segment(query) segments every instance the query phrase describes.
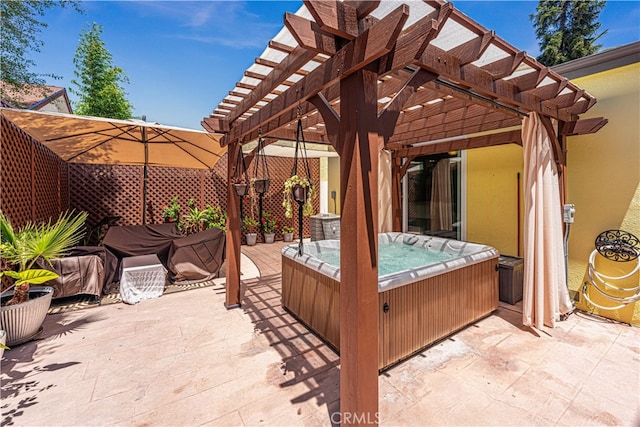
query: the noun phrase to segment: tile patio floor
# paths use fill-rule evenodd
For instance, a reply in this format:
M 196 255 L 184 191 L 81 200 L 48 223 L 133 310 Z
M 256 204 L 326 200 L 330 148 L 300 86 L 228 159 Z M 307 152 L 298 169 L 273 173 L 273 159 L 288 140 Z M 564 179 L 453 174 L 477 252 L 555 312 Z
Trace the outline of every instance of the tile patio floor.
M 215 286 L 166 295 L 137 305 L 113 304 L 48 316 L 41 339 L 6 351 L 1 366 L 2 425 L 51 426 L 121 425 L 126 426 L 217 426 L 332 425 L 332 414 L 339 409 L 339 357 L 280 307 L 280 244 L 243 247 L 243 253 L 254 261 L 257 271 L 247 262 L 243 262 L 243 308 L 231 310 L 223 308 L 224 288 L 222 279 Z M 382 425 L 555 425 L 566 426 L 599 425 L 640 426 L 640 329 L 595 318 L 583 313 L 574 314 L 557 328 L 538 335 L 519 326 L 521 315 L 511 306 L 503 306 L 492 315 L 379 376 L 380 416 Z

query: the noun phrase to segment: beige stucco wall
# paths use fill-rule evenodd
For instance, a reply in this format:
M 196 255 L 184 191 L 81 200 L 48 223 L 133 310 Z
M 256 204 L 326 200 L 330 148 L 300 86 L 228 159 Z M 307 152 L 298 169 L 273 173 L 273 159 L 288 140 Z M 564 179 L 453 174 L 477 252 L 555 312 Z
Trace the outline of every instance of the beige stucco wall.
M 513 144 L 469 150 L 466 154 L 467 198 L 467 235 L 466 240 L 490 245 L 499 250 L 501 254 L 516 256 L 518 252 L 518 172 L 520 176 L 520 189 L 522 189 L 523 178 L 523 152 L 521 146 Z M 522 242 L 523 195 L 520 191 L 520 251 L 522 256 L 523 247 Z
M 603 116 L 609 120 L 608 124 L 595 134 L 569 138 L 567 163 L 568 177 L 568 193 L 567 201 L 576 205 L 576 214 L 569 241 L 569 285 L 572 290 L 578 291 L 587 279 L 588 258 L 594 247 L 594 241 L 598 234 L 608 229 L 621 229 L 640 237 L 640 64 L 634 64 L 576 79 L 572 81 L 599 99 L 597 104 L 585 114 L 583 118 Z M 579 308 L 595 312 L 603 316 L 633 324 L 640 325 L 640 302 L 619 310 L 598 310 L 581 298 L 577 304 Z M 613 263 L 598 259 L 598 269 L 611 276 L 620 276 L 631 267 L 630 263 Z M 593 291 L 588 294 L 596 303 L 609 306 L 616 306 Z M 640 274 L 637 274 L 620 284 L 624 287 L 638 286 Z
M 328 180 L 328 212 L 331 213 L 340 214 L 340 208 L 341 204 L 340 199 L 340 157 L 328 157 L 328 168 L 327 172 Z M 334 200 L 330 197 L 332 191 L 336 191 L 336 196 L 335 203 L 334 205 Z

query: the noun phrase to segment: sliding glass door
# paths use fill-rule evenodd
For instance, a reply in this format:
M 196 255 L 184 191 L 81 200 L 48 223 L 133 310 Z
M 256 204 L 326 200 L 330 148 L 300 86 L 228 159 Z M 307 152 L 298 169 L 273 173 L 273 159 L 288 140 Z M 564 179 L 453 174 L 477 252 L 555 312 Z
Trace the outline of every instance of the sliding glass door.
M 462 164 L 460 154 L 456 152 L 416 158 L 410 163 L 405 178 L 408 184 L 404 186 L 406 202 L 407 231 L 420 234 L 425 234 L 457 239 L 462 239 L 462 227 L 461 184 Z

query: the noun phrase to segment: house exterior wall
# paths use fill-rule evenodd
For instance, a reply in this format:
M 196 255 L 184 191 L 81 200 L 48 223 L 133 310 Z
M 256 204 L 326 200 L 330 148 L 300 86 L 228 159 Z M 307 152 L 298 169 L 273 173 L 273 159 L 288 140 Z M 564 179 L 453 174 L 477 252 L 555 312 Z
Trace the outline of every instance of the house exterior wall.
M 328 169 L 327 176 L 328 174 L 328 212 L 340 215 L 341 208 L 340 179 L 340 157 L 327 157 Z M 335 203 L 331 196 L 332 190 L 336 192 Z
M 606 117 L 610 122 L 596 133 L 568 138 L 567 167 L 567 203 L 576 204 L 575 222 L 571 225 L 569 244 L 569 288 L 577 308 L 626 323 L 640 325 L 640 302 L 615 310 L 602 310 L 588 303 L 581 294 L 584 283 L 589 280 L 587 274 L 589 257 L 594 248 L 594 241 L 601 232 L 612 229 L 620 229 L 631 233 L 640 238 L 640 78 L 640 62 L 572 79 L 573 82 L 596 97 L 599 102 L 580 118 Z M 510 144 L 467 151 L 467 240 L 495 246 L 502 254 L 517 255 L 517 175 L 519 171 L 523 183 L 523 158 L 522 147 Z M 624 263 L 607 261 L 598 257 L 596 265 L 599 272 L 612 276 L 622 276 L 635 267 L 635 261 Z M 619 305 L 601 296 L 590 286 L 589 296 L 595 303 L 606 306 Z M 640 272 L 623 281 L 617 282 L 617 286 L 630 288 L 638 286 Z M 525 196 L 521 193 L 521 225 L 524 212 L 523 201 Z M 630 296 L 628 291 L 617 296 Z
M 520 190 L 520 201 L 518 202 L 518 184 L 522 190 L 523 178 L 523 152 L 521 146 L 514 144 L 504 145 L 468 150 L 466 154 L 467 198 L 467 231 L 466 240 L 485 244 L 495 247 L 502 254 L 517 256 L 519 246 L 522 257 L 523 245 L 522 241 L 523 205 L 524 196 Z M 518 224 L 520 228 L 520 244 L 518 245 Z M 520 204 L 520 221 L 518 221 L 518 203 Z M 521 176 L 518 183 L 518 172 Z
M 603 116 L 610 120 L 608 124 L 595 134 L 568 138 L 567 169 L 568 178 L 567 201 L 576 205 L 576 214 L 569 241 L 569 285 L 571 290 L 579 291 L 588 279 L 587 272 L 589 256 L 593 250 L 595 238 L 603 231 L 611 229 L 620 229 L 631 233 L 640 238 L 640 78 L 640 63 L 636 63 L 574 79 L 575 83 L 597 97 L 598 101 L 582 118 Z M 618 310 L 601 310 L 592 306 L 581 295 L 576 307 L 613 319 L 640 326 L 640 301 Z M 635 261 L 626 263 L 614 262 L 603 262 L 597 266 L 599 272 L 612 276 L 622 275 L 635 265 Z M 607 306 L 618 305 L 601 297 L 592 290 L 588 296 L 596 303 Z M 622 287 L 637 287 L 640 274 L 636 274 L 626 281 L 617 283 Z

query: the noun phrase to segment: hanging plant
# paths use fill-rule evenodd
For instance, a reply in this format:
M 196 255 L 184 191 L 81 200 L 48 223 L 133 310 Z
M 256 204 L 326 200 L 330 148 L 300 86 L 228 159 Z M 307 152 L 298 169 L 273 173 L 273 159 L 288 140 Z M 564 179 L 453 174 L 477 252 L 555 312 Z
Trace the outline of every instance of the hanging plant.
M 285 216 L 292 219 L 294 202 L 301 203 L 303 216 L 310 216 L 315 212 L 312 203 L 316 196 L 315 191 L 308 178 L 299 177 L 298 175 L 293 175 L 285 181 L 283 193 L 284 197 L 283 202 L 283 206 L 285 209 Z
M 237 162 L 235 171 L 235 175 L 233 179 L 233 184 L 235 191 L 238 196 L 242 198 L 248 194 L 249 184 L 248 176 L 244 161 L 244 158 L 241 145 L 239 147 L 239 151 L 237 155 Z
M 267 157 L 264 151 L 264 143 L 262 138 L 260 135 L 258 139 L 258 144 L 256 148 L 256 154 L 254 162 L 254 176 L 251 180 L 255 191 L 260 195 L 265 194 L 269 190 L 270 178 L 268 168 Z
M 313 214 L 313 201 L 315 197 L 315 192 L 314 187 L 311 181 L 311 177 L 303 131 L 301 111 L 298 106 L 298 114 L 295 145 L 294 161 L 290 179 L 285 180 L 283 193 L 284 195 L 283 206 L 285 209 L 285 216 L 289 218 L 293 216 L 293 200 L 298 206 L 298 225 L 299 235 L 298 254 L 303 255 L 303 238 L 302 234 L 303 226 L 303 216 L 309 216 Z M 298 173 L 298 166 L 299 160 L 302 164 L 301 167 L 302 171 L 300 175 Z

